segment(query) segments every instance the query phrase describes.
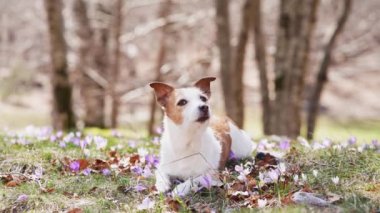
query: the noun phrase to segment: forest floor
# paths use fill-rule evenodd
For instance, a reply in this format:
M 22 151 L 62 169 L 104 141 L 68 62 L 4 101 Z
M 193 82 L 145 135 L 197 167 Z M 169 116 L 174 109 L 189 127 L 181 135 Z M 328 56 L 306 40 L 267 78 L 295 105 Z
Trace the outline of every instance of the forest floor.
M 116 211 L 133 212 L 141 211 L 156 212 L 179 211 L 201 211 L 205 212 L 238 211 L 249 208 L 254 211 L 277 212 L 304 212 L 308 211 L 335 212 L 348 210 L 352 212 L 377 212 L 380 208 L 380 146 L 375 139 L 371 142 L 353 137 L 341 141 L 327 140 L 309 142 L 301 138 L 291 141 L 285 138 L 273 137 L 257 140 L 258 149 L 252 154 L 252 158 L 241 160 L 231 159 L 228 169 L 221 173 L 222 186 L 210 186 L 206 176 L 198 191 L 184 197 L 174 197 L 157 193 L 154 187 L 154 171 L 158 161 L 159 136 L 148 138 L 139 133 L 123 130 L 118 131 L 89 129 L 84 132 L 64 134 L 51 132 L 50 128 L 39 128 L 29 127 L 17 133 L 9 131 L 0 132 L 0 175 L 2 182 L 0 188 L 0 212 L 17 212 L 24 211 L 47 212 L 112 212 Z M 272 154 L 261 154 L 266 151 Z

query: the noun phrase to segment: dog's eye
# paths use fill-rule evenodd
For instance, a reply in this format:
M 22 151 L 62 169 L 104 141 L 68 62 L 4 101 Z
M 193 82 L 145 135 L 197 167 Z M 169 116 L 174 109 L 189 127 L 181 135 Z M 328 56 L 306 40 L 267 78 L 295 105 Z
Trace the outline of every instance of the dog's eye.
M 201 101 L 206 102 L 207 100 L 208 99 L 204 96 L 200 96 Z
M 183 99 L 182 99 L 176 104 L 179 106 L 183 106 L 187 104 L 189 102 L 187 100 Z

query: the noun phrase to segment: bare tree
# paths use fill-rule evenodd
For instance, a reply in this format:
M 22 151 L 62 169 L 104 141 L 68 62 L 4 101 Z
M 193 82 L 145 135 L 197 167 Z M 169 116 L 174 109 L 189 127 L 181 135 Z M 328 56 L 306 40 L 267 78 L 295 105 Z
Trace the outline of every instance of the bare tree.
M 292 137 L 300 135 L 301 121 L 302 97 L 303 93 L 305 77 L 307 69 L 310 43 L 312 34 L 316 20 L 316 16 L 319 0 L 282 0 L 280 6 L 280 11 L 277 35 L 275 61 L 275 92 L 276 92 L 274 112 L 272 114 L 272 125 L 274 134 L 285 135 Z
M 120 67 L 120 59 L 121 55 L 120 46 L 120 40 L 119 40 L 121 33 L 123 14 L 122 15 L 123 1 L 121 0 L 116 0 L 114 4 L 114 19 L 112 27 L 113 37 L 113 66 L 111 70 L 110 77 L 111 77 L 110 82 L 109 88 L 110 86 L 111 102 L 111 127 L 113 128 L 117 127 L 117 120 L 119 112 L 119 102 L 120 97 L 117 91 L 117 85 L 119 77 Z
M 99 79 L 106 79 L 103 77 L 107 66 L 107 51 L 108 35 L 106 26 L 97 23 L 98 28 L 92 28 L 88 13 L 88 6 L 84 0 L 73 1 L 73 13 L 76 25 L 75 28 L 76 33 L 80 40 L 79 49 L 78 48 L 79 59 L 76 68 L 79 78 L 79 85 L 81 96 L 83 100 L 85 114 L 84 121 L 85 126 L 92 126 L 101 128 L 105 127 L 105 102 L 104 98 L 106 93 L 105 90 L 108 85 L 100 83 Z M 97 5 L 96 12 L 102 13 L 101 5 Z
M 242 80 L 246 41 L 247 41 L 247 34 L 249 26 L 249 1 L 247 1 L 244 7 L 242 17 L 242 27 L 239 36 L 239 41 L 236 50 L 237 54 L 233 54 L 233 49 L 230 42 L 231 37 L 230 33 L 229 0 L 215 0 L 216 12 L 217 38 L 217 44 L 220 55 L 219 59 L 220 63 L 220 69 L 224 99 L 224 103 L 227 116 L 234 120 L 239 127 L 243 127 L 244 115 L 243 86 Z
M 168 23 L 167 19 L 170 13 L 172 6 L 172 1 L 170 0 L 166 0 L 162 6 L 161 7 L 158 15 L 161 19 L 162 18 L 166 19 L 166 24 L 161 28 L 161 32 L 160 45 L 157 55 L 157 57 L 155 67 L 155 81 L 160 81 L 161 79 L 161 71 L 163 66 L 164 66 L 167 55 L 168 43 L 168 36 L 170 28 L 170 24 Z M 148 124 L 148 129 L 149 135 L 153 135 L 154 131 L 155 122 L 157 107 L 156 99 L 154 94 L 152 95 L 150 106 L 150 118 Z
M 254 42 L 254 46 L 255 58 L 259 72 L 261 96 L 262 114 L 263 128 L 264 134 L 268 135 L 272 134 L 271 124 L 271 120 L 270 116 L 272 112 L 272 109 L 270 97 L 267 65 L 266 52 L 266 43 L 262 28 L 261 7 L 261 0 L 253 0 L 252 3 L 253 26 Z
M 51 78 L 53 93 L 53 127 L 56 129 L 69 129 L 75 127 L 75 121 L 72 108 L 72 87 L 69 81 L 69 76 L 67 66 L 67 49 L 64 34 L 64 23 L 62 15 L 62 4 L 61 0 L 44 0 L 45 9 L 47 14 L 48 31 L 50 39 L 50 52 L 52 69 Z
M 236 102 L 236 107 L 238 107 L 236 117 L 236 122 L 239 127 L 242 127 L 244 123 L 244 87 L 243 83 L 244 65 L 245 58 L 246 52 L 246 47 L 248 39 L 251 26 L 252 10 L 252 0 L 246 0 L 242 8 L 241 21 L 240 31 L 238 37 L 238 42 L 234 52 L 233 59 L 234 67 L 229 71 L 235 73 L 231 75 L 233 75 L 235 80 L 234 85 L 235 89 L 234 93 L 234 97 Z
M 328 74 L 331 57 L 336 41 L 338 37 L 341 33 L 349 16 L 351 9 L 352 0 L 344 0 L 344 4 L 342 13 L 337 21 L 336 26 L 327 44 L 324 49 L 323 59 L 322 59 L 319 70 L 316 76 L 316 81 L 308 101 L 309 103 L 307 119 L 307 138 L 312 139 L 314 134 L 317 116 L 318 116 L 320 101 L 324 86 L 328 79 Z

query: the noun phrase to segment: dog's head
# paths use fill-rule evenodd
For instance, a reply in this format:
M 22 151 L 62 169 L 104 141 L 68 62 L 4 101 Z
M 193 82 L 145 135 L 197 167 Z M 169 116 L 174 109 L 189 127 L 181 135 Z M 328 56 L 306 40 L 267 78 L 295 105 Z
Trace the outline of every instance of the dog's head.
M 156 82 L 149 84 L 154 89 L 157 101 L 162 107 L 164 111 L 166 116 L 178 126 L 188 126 L 194 124 L 207 124 L 210 118 L 210 114 L 209 99 L 211 95 L 210 86 L 210 82 L 214 81 L 217 78 L 211 77 L 207 77 L 199 80 L 191 87 L 182 88 L 176 89 L 173 87 L 164 83 Z

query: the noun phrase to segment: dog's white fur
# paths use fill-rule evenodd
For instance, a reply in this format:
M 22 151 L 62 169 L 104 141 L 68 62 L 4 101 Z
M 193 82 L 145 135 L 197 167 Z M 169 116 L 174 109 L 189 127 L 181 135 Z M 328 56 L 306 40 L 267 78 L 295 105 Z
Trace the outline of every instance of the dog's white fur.
M 202 122 L 196 122 L 200 115 L 199 106 L 206 104 L 198 98 L 205 93 L 197 87 L 176 89 L 176 101 L 185 98 L 188 102 L 181 112 L 183 120 L 179 125 L 173 122 L 166 114 L 164 118 L 164 131 L 161 138 L 160 157 L 160 162 L 156 174 L 156 187 L 159 192 L 164 192 L 170 190 L 170 177 L 177 177 L 187 180 L 174 188 L 174 193 L 184 195 L 190 192 L 193 186 L 197 186 L 203 175 L 208 174 L 212 175 L 213 179 L 213 184 L 217 183 L 217 178 L 215 175 L 221 159 L 222 147 L 220 141 L 216 138 L 212 128 L 209 125 L 209 120 Z M 231 122 L 229 122 L 230 135 L 232 140 L 231 151 L 239 158 L 250 156 L 254 148 L 254 144 L 246 133 L 240 129 Z M 207 106 L 210 103 L 206 102 Z

